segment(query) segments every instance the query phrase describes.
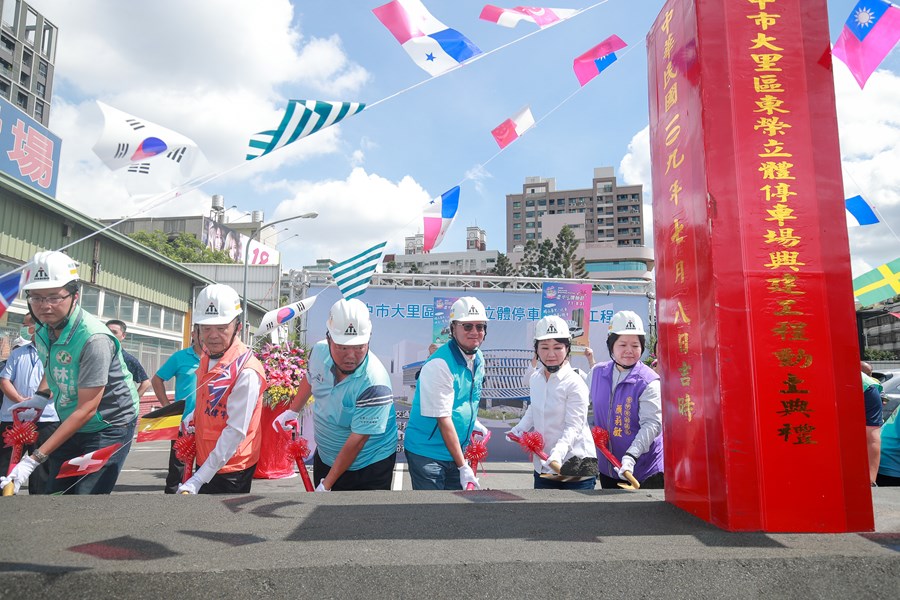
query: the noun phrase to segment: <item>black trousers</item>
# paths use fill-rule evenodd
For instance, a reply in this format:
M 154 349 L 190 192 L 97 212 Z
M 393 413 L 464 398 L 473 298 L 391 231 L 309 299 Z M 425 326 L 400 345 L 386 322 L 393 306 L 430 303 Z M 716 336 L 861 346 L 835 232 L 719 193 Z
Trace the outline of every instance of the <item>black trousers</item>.
M 175 494 L 179 485 L 182 483 L 185 467 L 184 463 L 177 458 L 174 447 L 175 441 L 172 440 L 169 458 L 168 469 L 164 491 L 165 494 Z
M 225 474 L 218 473 L 207 483 L 202 486 L 199 491 L 200 494 L 238 494 L 250 492 L 256 465 L 243 470 Z
M 390 490 L 397 454 L 393 453 L 388 457 L 355 471 L 348 470 L 343 473 L 332 486 L 332 491 Z M 322 462 L 317 450 L 314 455 L 313 473 L 314 477 L 313 485 L 317 487 L 319 482 L 327 476 L 332 467 Z

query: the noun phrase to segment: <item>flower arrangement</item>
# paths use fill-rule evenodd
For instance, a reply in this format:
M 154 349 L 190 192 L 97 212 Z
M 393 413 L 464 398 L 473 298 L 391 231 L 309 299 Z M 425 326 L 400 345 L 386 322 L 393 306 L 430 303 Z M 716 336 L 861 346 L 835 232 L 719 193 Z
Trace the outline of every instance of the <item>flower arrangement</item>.
M 267 343 L 257 352 L 257 357 L 263 365 L 266 375 L 268 386 L 263 399 L 268 406 L 273 409 L 286 405 L 293 399 L 297 392 L 307 364 L 307 351 L 302 346 L 292 344 L 287 341 L 279 344 Z

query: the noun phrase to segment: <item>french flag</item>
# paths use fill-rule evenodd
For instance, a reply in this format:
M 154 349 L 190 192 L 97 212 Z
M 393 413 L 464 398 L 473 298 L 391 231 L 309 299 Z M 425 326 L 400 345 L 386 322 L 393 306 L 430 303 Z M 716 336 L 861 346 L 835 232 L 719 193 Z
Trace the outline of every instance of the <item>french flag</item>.
M 0 318 L 4 315 L 8 308 L 15 300 L 19 294 L 23 272 L 21 271 L 11 272 L 0 277 Z
M 420 0 L 395 0 L 373 9 L 373 13 L 398 41 L 416 64 L 433 76 L 439 75 L 481 52 L 471 41 L 459 32 L 446 26 L 429 13 Z
M 574 71 L 579 82 L 582 87 L 592 79 L 598 75 L 617 59 L 614 52 L 627 46 L 617 35 L 612 35 L 596 46 L 574 59 L 573 66 Z
M 453 222 L 458 210 L 460 187 L 456 186 L 446 192 L 439 198 L 431 201 L 424 211 L 424 252 L 429 252 L 440 244 L 445 234 Z
M 525 131 L 534 126 L 535 120 L 529 106 L 526 106 L 510 118 L 506 120 L 491 131 L 494 138 L 501 149 L 503 149 L 511 143 L 523 135 Z
M 545 27 L 575 15 L 579 11 L 572 9 L 563 9 L 519 6 L 509 9 L 499 7 L 491 5 L 485 5 L 480 15 L 480 19 L 495 23 L 502 26 L 512 28 L 522 21 L 527 21 L 535 23 L 541 28 Z

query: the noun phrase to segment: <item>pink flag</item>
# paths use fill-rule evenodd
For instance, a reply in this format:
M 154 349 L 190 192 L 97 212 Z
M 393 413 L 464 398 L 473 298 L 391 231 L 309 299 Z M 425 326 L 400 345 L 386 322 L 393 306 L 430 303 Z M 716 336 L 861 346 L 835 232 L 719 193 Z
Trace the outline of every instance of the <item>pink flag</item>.
M 832 54 L 846 64 L 862 89 L 870 76 L 900 39 L 900 9 L 883 0 L 861 0 L 851 12 L 837 41 L 834 45 Z
M 86 475 L 100 470 L 108 461 L 111 457 L 122 445 L 120 442 L 112 445 L 69 460 L 63 463 L 60 469 L 56 479 Z
M 480 15 L 482 20 L 493 22 L 505 27 L 514 27 L 523 20 L 533 22 L 542 28 L 575 15 L 579 11 L 572 9 L 563 9 L 519 6 L 508 9 L 490 5 L 485 5 Z
M 506 120 L 491 131 L 493 136 L 501 149 L 504 148 L 514 141 L 535 124 L 535 120 L 531 112 L 530 107 L 526 106 L 510 118 Z
M 610 64 L 616 60 L 614 52 L 627 46 L 624 41 L 616 35 L 612 35 L 596 46 L 574 59 L 573 68 L 580 85 L 583 86 L 605 69 Z

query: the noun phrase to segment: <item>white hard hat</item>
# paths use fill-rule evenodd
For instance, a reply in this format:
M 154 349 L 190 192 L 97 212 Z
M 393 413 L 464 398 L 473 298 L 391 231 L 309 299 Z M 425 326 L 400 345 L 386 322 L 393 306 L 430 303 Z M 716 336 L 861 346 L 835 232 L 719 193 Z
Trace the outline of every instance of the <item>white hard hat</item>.
M 540 340 L 557 339 L 570 339 L 570 331 L 567 323 L 558 316 L 552 315 L 541 318 L 536 324 L 534 340 L 538 341 Z
M 609 334 L 628 335 L 646 335 L 642 319 L 634 311 L 620 311 L 613 315 L 609 328 Z
M 241 300 L 237 292 L 229 286 L 222 284 L 211 284 L 203 289 L 196 298 L 193 311 L 193 324 L 202 325 L 223 325 L 229 323 L 242 313 Z
M 348 300 L 342 299 L 338 301 L 331 307 L 327 327 L 328 332 L 332 340 L 338 345 L 360 345 L 368 343 L 372 330 L 372 325 L 368 308 L 362 301 L 355 298 Z
M 473 297 L 462 297 L 455 301 L 450 310 L 450 321 L 465 322 L 487 322 L 486 312 L 483 304 L 477 299 Z
M 71 282 L 79 279 L 76 262 L 66 254 L 56 251 L 37 252 L 27 267 L 23 289 L 27 291 L 31 290 L 60 288 Z

